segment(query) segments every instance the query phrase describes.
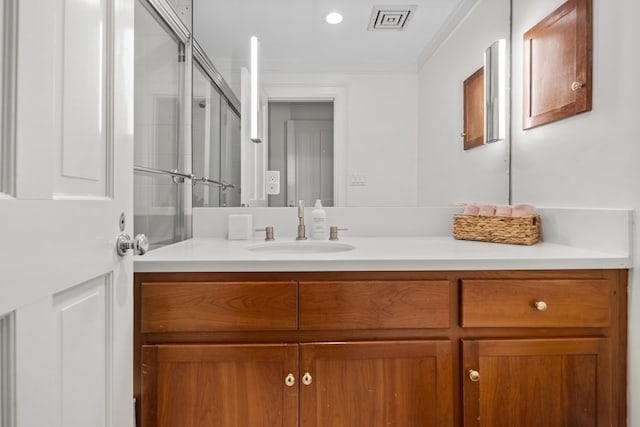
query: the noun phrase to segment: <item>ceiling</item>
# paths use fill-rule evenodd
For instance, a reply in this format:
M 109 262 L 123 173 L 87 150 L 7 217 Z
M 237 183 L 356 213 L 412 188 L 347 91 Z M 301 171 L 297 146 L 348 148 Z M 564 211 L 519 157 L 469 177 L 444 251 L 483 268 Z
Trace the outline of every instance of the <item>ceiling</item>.
M 193 0 L 193 16 L 194 36 L 216 65 L 235 67 L 248 66 L 249 54 L 249 39 L 253 34 L 259 38 L 263 71 L 293 72 L 328 71 L 345 72 L 372 71 L 414 71 L 427 59 L 478 0 L 419 0 L 374 2 L 366 0 Z M 374 6 L 390 6 L 417 5 L 404 31 L 388 30 L 369 31 L 368 27 Z M 326 24 L 324 17 L 331 11 L 339 11 L 344 17 L 343 23 L 336 25 Z

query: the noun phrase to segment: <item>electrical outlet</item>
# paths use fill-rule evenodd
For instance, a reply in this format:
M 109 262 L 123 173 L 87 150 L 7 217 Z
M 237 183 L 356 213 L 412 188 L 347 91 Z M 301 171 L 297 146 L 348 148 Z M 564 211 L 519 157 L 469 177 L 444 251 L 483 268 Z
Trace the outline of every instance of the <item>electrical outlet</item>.
M 275 183 L 279 184 L 280 182 L 280 171 L 278 170 L 267 170 L 266 173 L 266 182 L 269 183 Z
M 366 186 L 367 184 L 367 176 L 362 174 L 351 174 L 350 177 L 350 186 L 354 187 L 357 186 Z
M 266 193 L 269 195 L 276 195 L 280 193 L 280 190 L 279 183 L 267 183 L 266 189 Z
M 267 170 L 266 173 L 266 193 L 269 195 L 276 195 L 280 193 L 280 170 Z

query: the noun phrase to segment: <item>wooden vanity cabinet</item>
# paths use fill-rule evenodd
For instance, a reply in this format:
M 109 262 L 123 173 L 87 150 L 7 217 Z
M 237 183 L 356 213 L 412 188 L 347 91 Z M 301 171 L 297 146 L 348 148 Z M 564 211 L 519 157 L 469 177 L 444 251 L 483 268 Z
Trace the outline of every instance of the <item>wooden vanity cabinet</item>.
M 626 279 L 623 273 L 610 271 L 583 277 L 577 277 L 475 278 L 461 279 L 461 324 L 468 332 L 462 340 L 463 418 L 465 427 L 480 426 L 489 427 L 517 425 L 555 427 L 576 426 L 587 427 L 624 426 L 626 415 L 625 397 L 626 325 Z M 502 338 L 491 337 L 492 331 L 498 331 Z
M 234 426 L 270 426 L 297 427 L 298 387 L 286 386 L 287 376 L 297 372 L 298 350 L 297 345 L 283 344 L 254 344 L 232 345 L 184 344 L 172 345 L 147 345 L 142 347 L 142 380 L 141 401 L 142 419 L 140 425 L 161 427 Z
M 300 405 L 301 427 L 403 426 L 431 426 L 438 427 L 451 426 L 453 422 L 453 405 L 451 345 L 449 340 L 433 341 L 414 341 L 407 340 L 391 342 L 359 342 L 309 343 L 300 345 L 300 372 L 302 384 L 300 388 Z
M 611 396 L 612 378 L 610 353 L 607 340 L 602 338 L 573 338 L 569 339 L 542 339 L 472 340 L 463 342 L 463 364 L 466 376 L 463 383 L 464 409 L 464 426 L 513 426 L 515 419 L 518 426 L 531 426 L 560 427 L 573 426 L 590 427 L 616 425 L 613 421 Z
M 450 281 L 445 277 L 438 279 L 409 276 L 358 274 L 168 274 L 135 274 L 135 285 L 136 391 L 139 425 L 149 427 L 200 427 L 204 426 L 237 427 L 267 426 L 368 427 L 395 425 L 406 427 L 453 426 L 453 348 L 445 333 L 450 324 Z M 425 336 L 424 330 L 440 331 Z
M 274 426 L 355 427 L 388 426 L 589 426 L 624 427 L 626 422 L 626 270 L 585 270 L 577 271 L 386 272 L 267 273 L 140 273 L 135 275 L 135 394 L 138 401 L 137 416 L 139 426 Z

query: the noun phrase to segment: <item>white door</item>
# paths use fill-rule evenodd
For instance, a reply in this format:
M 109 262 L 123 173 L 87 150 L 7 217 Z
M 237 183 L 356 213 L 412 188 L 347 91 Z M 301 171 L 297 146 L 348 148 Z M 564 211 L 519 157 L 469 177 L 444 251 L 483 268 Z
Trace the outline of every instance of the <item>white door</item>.
M 3 125 L 3 145 L 15 153 L 15 160 L 2 163 L 11 181 L 0 201 L 0 362 L 3 385 L 0 395 L 2 427 L 82 427 L 103 426 L 124 427 L 133 425 L 132 384 L 132 253 L 122 257 L 116 253 L 116 239 L 120 233 L 120 216 L 125 215 L 124 233 L 132 233 L 133 73 L 133 0 L 3 0 L 4 11 L 10 10 L 17 18 L 4 19 L 17 31 L 4 31 L 5 40 L 13 40 L 17 61 L 8 51 L 3 52 L 2 73 L 7 78 L 15 65 L 15 106 L 5 92 L 2 97 L 3 107 L 14 114 Z
M 287 197 L 289 206 L 296 206 L 298 200 L 305 200 L 305 206 L 314 206 L 315 200 L 321 199 L 323 206 L 334 206 L 333 190 L 334 182 L 333 159 L 334 155 L 333 142 L 333 122 L 322 120 L 286 120 L 287 132 L 286 136 L 287 144 Z

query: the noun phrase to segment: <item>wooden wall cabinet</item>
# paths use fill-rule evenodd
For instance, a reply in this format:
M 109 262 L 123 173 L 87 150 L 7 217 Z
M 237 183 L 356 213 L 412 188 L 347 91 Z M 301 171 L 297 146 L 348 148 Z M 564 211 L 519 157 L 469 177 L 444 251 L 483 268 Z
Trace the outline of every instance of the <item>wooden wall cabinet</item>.
M 591 0 L 569 0 L 533 27 L 523 35 L 524 49 L 523 108 L 523 130 L 576 115 L 591 110 L 592 88 L 592 13 Z
M 244 273 L 143 273 L 135 275 L 135 394 L 138 400 L 138 425 L 146 427 L 259 426 L 281 427 L 472 426 L 626 426 L 626 270 L 586 270 L 576 271 Z
M 464 129 L 462 133 L 464 151 L 484 144 L 484 128 L 485 100 L 484 67 L 481 67 L 463 82 L 463 125 Z

